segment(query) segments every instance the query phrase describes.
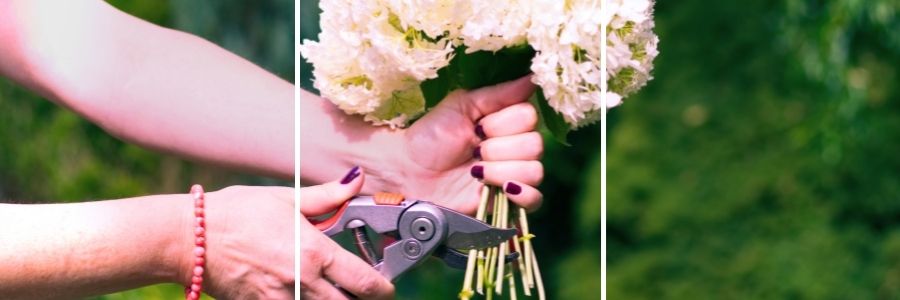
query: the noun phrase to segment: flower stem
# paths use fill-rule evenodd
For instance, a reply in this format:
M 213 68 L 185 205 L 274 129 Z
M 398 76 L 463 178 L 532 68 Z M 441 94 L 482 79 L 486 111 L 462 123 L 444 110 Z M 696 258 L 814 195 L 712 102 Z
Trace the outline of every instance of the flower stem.
M 530 239 L 533 237 L 529 231 L 525 209 L 520 207 L 519 208 L 518 215 L 520 228 L 522 232 L 522 237 L 525 262 L 525 266 L 526 278 L 528 278 L 528 285 L 530 289 L 534 287 L 533 265 L 532 250 Z
M 468 251 L 468 257 L 463 286 L 459 296 L 459 300 L 469 300 L 473 295 L 473 279 L 476 262 L 479 259 L 478 250 L 473 249 Z M 483 221 L 487 203 L 487 199 L 489 195 L 489 189 L 482 189 L 481 198 L 476 214 L 476 219 Z
M 515 277 L 513 273 L 512 263 L 510 263 L 509 268 L 509 272 L 506 276 L 508 279 L 509 291 L 510 299 L 512 300 L 516 300 L 517 298 L 515 281 Z
M 522 248 L 521 243 L 518 237 L 512 239 L 515 252 L 519 254 L 516 260 L 518 264 L 518 268 L 522 284 L 523 290 L 525 296 L 531 296 L 531 287 L 529 287 L 528 282 L 527 274 L 525 266 L 525 260 Z
M 546 300 L 544 287 L 542 282 L 542 278 L 538 265 L 536 257 L 532 255 L 533 270 L 535 275 L 535 279 L 537 282 L 537 287 L 539 298 L 541 300 Z
M 478 294 L 484 295 L 483 288 L 484 284 L 484 280 L 485 264 L 485 254 L 484 250 L 478 250 L 477 267 L 476 286 L 476 290 Z
M 495 295 L 502 295 L 504 287 L 504 280 L 508 280 L 509 298 L 513 300 L 517 299 L 515 274 L 517 269 L 521 279 L 524 295 L 532 296 L 532 289 L 536 288 L 540 300 L 544 300 L 546 296 L 536 256 L 530 239 L 534 237 L 529 228 L 525 209 L 511 203 L 503 190 L 498 187 L 484 186 L 481 192 L 481 198 L 475 218 L 494 227 L 502 229 L 516 227 L 509 222 L 518 225 L 521 235 L 510 240 L 493 247 L 477 250 L 469 250 L 465 276 L 462 289 L 459 294 L 459 300 L 470 300 L 476 292 L 484 296 L 488 299 L 493 299 Z M 518 255 L 515 262 L 506 262 L 506 257 L 513 249 Z M 511 207 L 516 213 L 515 220 L 510 212 Z M 473 292 L 473 276 L 475 281 L 475 288 Z
M 502 295 L 503 288 L 504 268 L 506 264 L 505 260 L 508 244 L 506 241 L 499 245 L 499 252 L 497 264 L 497 270 L 495 284 L 495 294 Z M 503 192 L 498 190 L 496 195 L 498 200 L 495 204 L 498 205 L 497 228 L 505 229 L 508 218 L 508 200 Z
M 486 291 L 487 294 L 492 294 L 491 291 L 494 288 L 495 282 L 493 278 L 497 270 L 498 255 L 500 254 L 500 247 L 495 246 L 488 249 L 487 273 L 485 277 Z M 499 213 L 500 213 L 500 200 L 497 196 L 497 188 L 492 186 L 490 191 L 492 202 L 492 207 L 491 226 L 497 227 L 500 219 Z

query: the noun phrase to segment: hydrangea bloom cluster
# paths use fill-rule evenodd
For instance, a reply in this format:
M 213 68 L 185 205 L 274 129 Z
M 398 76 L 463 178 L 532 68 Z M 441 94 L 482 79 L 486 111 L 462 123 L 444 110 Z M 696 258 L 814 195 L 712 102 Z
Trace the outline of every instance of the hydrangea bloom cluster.
M 314 67 L 315 87 L 326 97 L 347 113 L 364 115 L 366 120 L 378 125 L 405 126 L 410 119 L 424 112 L 425 103 L 420 84 L 426 80 L 436 78 L 439 70 L 449 64 L 457 47 L 466 46 L 466 53 L 477 51 L 498 51 L 504 48 L 528 44 L 537 52 L 531 63 L 534 83 L 540 86 L 550 106 L 574 129 L 599 119 L 602 79 L 600 65 L 601 29 L 606 26 L 622 33 L 608 48 L 615 49 L 617 69 L 611 75 L 609 83 L 626 79 L 623 75 L 630 74 L 625 89 L 616 90 L 619 96 L 640 87 L 649 77 L 650 62 L 655 54 L 655 36 L 649 40 L 645 34 L 653 27 L 649 15 L 651 3 L 646 0 L 374 0 L 367 1 L 322 0 L 321 31 L 318 41 L 304 41 L 299 51 Z M 610 6 L 622 12 L 611 15 L 600 14 L 600 1 L 611 1 Z M 641 7 L 631 2 L 645 3 Z
M 400 2 L 419 2 L 415 1 L 367 1 L 327 0 L 319 2 L 323 12 L 320 18 L 321 33 L 318 42 L 306 41 L 300 48 L 301 54 L 314 65 L 315 87 L 326 97 L 347 113 L 364 115 L 366 120 L 381 125 L 399 126 L 405 124 L 410 117 L 422 112 L 425 102 L 419 87 L 420 82 L 437 76 L 437 70 L 448 64 L 453 48 L 449 39 L 431 39 L 421 30 L 414 29 L 410 23 L 423 21 L 410 18 L 403 20 L 396 14 L 400 11 L 390 9 L 390 5 L 403 6 Z M 434 31 L 442 30 L 439 26 L 435 26 Z
M 621 104 L 622 99 L 643 87 L 652 78 L 651 73 L 653 67 L 652 62 L 658 54 L 658 38 L 653 32 L 654 23 L 652 17 L 653 0 L 604 0 L 603 15 L 604 23 L 607 27 L 607 81 L 603 84 L 608 84 L 607 105 L 613 107 Z
M 599 120 L 602 103 L 601 98 L 601 18 L 599 1 L 577 1 L 535 0 L 533 6 L 532 23 L 528 32 L 528 43 L 538 52 L 532 61 L 533 81 L 540 86 L 550 106 L 562 115 L 564 119 L 571 127 L 576 128 Z

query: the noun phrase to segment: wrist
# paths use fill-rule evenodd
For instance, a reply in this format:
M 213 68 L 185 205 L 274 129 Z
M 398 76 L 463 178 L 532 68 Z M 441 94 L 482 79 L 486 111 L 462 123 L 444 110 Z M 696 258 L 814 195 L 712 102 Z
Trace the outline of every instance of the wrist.
M 194 220 L 193 213 L 193 202 L 190 194 L 174 194 L 170 200 L 163 213 L 164 217 L 167 221 L 160 228 L 165 231 L 161 236 L 162 253 L 160 260 L 165 271 L 164 277 L 167 282 L 176 283 L 184 285 L 190 282 L 193 263 L 192 251 L 194 246 L 193 227 Z
M 366 183 L 361 191 L 366 194 L 372 194 L 376 192 L 385 192 L 404 193 L 403 178 L 407 178 L 405 172 L 410 169 L 411 160 L 406 149 L 406 141 L 404 137 L 405 129 L 391 129 L 384 127 L 374 134 L 368 146 L 359 148 L 362 153 L 349 157 L 359 157 L 357 163 L 366 171 Z

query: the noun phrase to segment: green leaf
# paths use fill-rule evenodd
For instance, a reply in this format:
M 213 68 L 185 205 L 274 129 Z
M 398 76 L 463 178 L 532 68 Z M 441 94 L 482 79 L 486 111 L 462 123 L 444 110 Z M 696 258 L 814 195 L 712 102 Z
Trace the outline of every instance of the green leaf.
M 439 76 L 436 78 L 427 80 L 421 83 L 420 85 L 425 101 L 425 105 L 426 109 L 434 107 L 450 92 L 451 85 L 450 84 L 450 76 L 444 76 L 440 74 L 446 67 L 438 72 Z
M 551 107 L 549 105 L 541 89 L 538 89 L 534 95 L 530 98 L 530 102 L 537 108 L 539 119 L 539 123 L 549 130 L 555 140 L 560 143 L 566 146 L 571 146 L 567 141 L 567 135 L 572 128 L 565 122 L 564 118 Z
M 531 59 L 535 56 L 535 51 L 528 44 L 514 47 L 502 49 L 496 52 L 481 51 L 465 54 L 465 46 L 457 47 L 457 54 L 454 60 L 458 60 L 460 87 L 467 89 L 475 89 L 517 79 L 530 73 Z
M 535 52 L 529 45 L 522 45 L 503 49 L 497 52 L 479 51 L 467 54 L 465 45 L 456 48 L 454 57 L 447 66 L 438 71 L 438 77 L 422 82 L 420 86 L 426 101 L 426 108 L 431 108 L 435 106 L 452 91 L 459 88 L 470 90 L 501 83 L 519 78 L 530 73 L 530 64 Z
M 460 87 L 458 82 L 460 77 L 459 66 L 460 62 L 459 58 L 459 53 L 455 56 L 446 67 L 439 69 L 437 78 L 430 79 L 419 84 L 425 99 L 426 110 L 432 108 L 445 98 L 450 92 Z

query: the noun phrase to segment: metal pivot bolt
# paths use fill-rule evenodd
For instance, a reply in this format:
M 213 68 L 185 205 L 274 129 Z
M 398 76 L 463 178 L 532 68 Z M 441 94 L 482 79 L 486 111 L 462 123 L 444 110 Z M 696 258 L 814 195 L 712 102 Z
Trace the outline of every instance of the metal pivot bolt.
M 413 240 L 409 240 L 403 245 L 403 249 L 404 253 L 407 257 L 411 259 L 415 259 L 419 257 L 421 254 L 422 250 L 422 246 L 420 242 Z
M 432 221 L 424 217 L 419 217 L 412 222 L 410 226 L 410 231 L 413 237 L 419 240 L 424 241 L 431 239 L 433 237 L 435 229 Z

